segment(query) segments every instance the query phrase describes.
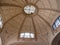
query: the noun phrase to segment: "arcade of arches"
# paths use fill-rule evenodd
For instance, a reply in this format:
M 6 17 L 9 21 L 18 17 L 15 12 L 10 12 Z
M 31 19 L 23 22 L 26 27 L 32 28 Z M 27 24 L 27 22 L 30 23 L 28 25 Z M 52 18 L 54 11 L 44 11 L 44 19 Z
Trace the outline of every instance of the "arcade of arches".
M 60 0 L 0 0 L 0 45 L 60 45 Z

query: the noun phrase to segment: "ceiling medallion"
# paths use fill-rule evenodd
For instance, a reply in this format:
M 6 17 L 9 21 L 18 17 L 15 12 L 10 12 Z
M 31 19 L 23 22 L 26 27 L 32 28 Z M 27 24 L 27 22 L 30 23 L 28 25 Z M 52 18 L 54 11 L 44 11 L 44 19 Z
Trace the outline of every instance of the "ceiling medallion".
M 35 13 L 36 9 L 36 7 L 32 5 L 28 5 L 24 7 L 24 10 L 25 14 L 30 15 Z

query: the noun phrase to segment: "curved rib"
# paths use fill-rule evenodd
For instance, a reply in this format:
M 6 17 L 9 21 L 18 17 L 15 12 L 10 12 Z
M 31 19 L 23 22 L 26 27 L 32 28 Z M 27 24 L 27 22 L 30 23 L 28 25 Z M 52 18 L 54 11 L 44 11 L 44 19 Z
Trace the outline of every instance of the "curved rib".
M 26 3 L 29 3 L 27 2 L 29 1 L 25 0 Z
M 34 21 L 33 17 L 31 15 L 33 25 L 35 33 L 34 31 L 35 35 L 35 38 L 37 42 L 37 33 L 35 32 L 37 32 Z
M 18 41 L 20 38 L 20 34 L 24 24 L 26 19 L 26 15 L 24 19 L 25 20 L 23 20 L 18 32 Z
M 2 31 L 4 28 L 5 24 L 7 24 L 10 20 L 19 15 L 23 13 L 18 13 L 20 14 L 17 14 L 12 17 L 6 21 L 3 25 Z
M 41 0 L 37 0 L 34 4 L 35 4 Z
M 13 4 L 5 3 L 0 3 L 0 6 L 7 6 L 18 7 L 23 8 L 21 6 Z
M 51 11 L 60 12 L 60 10 L 55 9 L 45 8 L 39 8 L 37 9 L 43 10 L 47 10 Z
M 42 16 L 38 15 L 47 25 L 51 28 L 52 34 L 54 34 L 50 24 L 45 20 Z

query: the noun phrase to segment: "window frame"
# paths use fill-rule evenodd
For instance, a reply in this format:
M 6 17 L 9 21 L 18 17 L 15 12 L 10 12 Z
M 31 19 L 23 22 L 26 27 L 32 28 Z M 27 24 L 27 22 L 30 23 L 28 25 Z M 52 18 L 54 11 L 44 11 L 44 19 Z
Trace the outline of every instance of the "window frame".
M 20 36 L 18 37 L 26 39 L 31 39 L 35 38 L 35 34 L 34 33 L 24 32 L 25 33 L 20 33 Z M 25 35 L 22 35 L 23 34 Z M 27 34 L 29 35 L 26 35 Z
M 53 30 L 55 30 L 59 27 L 60 23 L 60 16 L 58 16 L 54 22 L 52 26 Z

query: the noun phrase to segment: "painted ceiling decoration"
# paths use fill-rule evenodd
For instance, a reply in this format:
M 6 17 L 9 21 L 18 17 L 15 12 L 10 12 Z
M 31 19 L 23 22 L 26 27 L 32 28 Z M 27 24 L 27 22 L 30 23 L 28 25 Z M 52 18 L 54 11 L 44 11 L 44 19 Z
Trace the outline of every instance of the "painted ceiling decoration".
M 47 38 L 50 38 L 49 33 L 53 34 L 54 30 L 53 32 L 52 24 L 53 24 L 55 18 L 59 16 L 59 15 L 56 14 L 60 13 L 60 9 L 59 11 L 56 0 L 51 0 L 53 1 L 49 0 L 1 0 L 0 3 L 0 9 L 3 20 L 3 21 L 2 36 L 4 40 L 3 44 L 8 45 L 15 45 L 15 44 L 16 43 L 16 45 L 18 45 L 21 43 L 21 44 L 24 45 L 24 44 L 28 45 L 28 43 L 24 43 L 25 40 L 25 42 L 29 42 L 30 45 L 32 44 L 33 45 L 39 44 L 37 45 L 39 45 L 43 44 L 41 45 L 47 45 L 50 43 L 48 41 L 50 40 Z M 34 44 L 31 42 L 32 40 L 34 42 Z M 35 44 L 35 41 L 37 43 Z M 13 43 L 12 41 L 13 39 Z M 18 42 L 17 44 L 16 42 Z M 24 42 L 22 43 L 20 42 Z M 42 43 L 43 42 L 45 43 Z

